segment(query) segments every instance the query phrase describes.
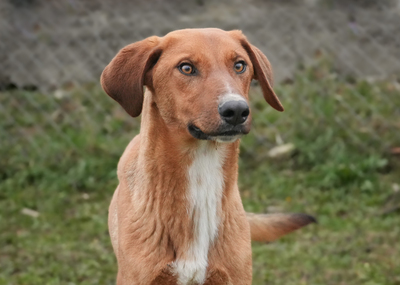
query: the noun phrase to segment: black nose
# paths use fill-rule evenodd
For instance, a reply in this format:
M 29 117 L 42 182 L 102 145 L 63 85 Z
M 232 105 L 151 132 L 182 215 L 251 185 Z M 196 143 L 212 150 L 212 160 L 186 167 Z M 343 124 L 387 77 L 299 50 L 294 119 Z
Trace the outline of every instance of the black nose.
M 224 102 L 218 109 L 221 118 L 229 124 L 235 126 L 244 123 L 249 115 L 249 107 L 245 101 L 243 100 L 231 100 L 233 101 Z

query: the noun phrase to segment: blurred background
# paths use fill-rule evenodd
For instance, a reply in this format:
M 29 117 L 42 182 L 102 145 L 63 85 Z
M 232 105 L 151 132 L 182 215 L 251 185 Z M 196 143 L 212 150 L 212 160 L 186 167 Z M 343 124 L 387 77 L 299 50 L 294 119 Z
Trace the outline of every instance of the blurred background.
M 253 284 L 356 284 L 381 285 L 400 284 L 400 1 L 396 0 L 279 0 L 218 1 L 206 0 L 181 1 L 33 0 L 0 0 L 0 284 L 115 284 L 116 263 L 107 232 L 107 209 L 117 183 L 116 168 L 119 158 L 130 139 L 139 132 L 140 118 L 129 118 L 118 104 L 106 96 L 99 86 L 99 77 L 103 69 L 121 47 L 152 35 L 162 36 L 175 29 L 202 27 L 216 27 L 227 30 L 240 29 L 271 61 L 275 76 L 275 89 L 285 108 L 283 113 L 275 112 L 264 100 L 256 81 L 251 88 L 253 124 L 252 133 L 242 139 L 239 183 L 245 210 L 256 212 L 305 212 L 315 216 L 320 222 L 271 244 L 253 244 Z

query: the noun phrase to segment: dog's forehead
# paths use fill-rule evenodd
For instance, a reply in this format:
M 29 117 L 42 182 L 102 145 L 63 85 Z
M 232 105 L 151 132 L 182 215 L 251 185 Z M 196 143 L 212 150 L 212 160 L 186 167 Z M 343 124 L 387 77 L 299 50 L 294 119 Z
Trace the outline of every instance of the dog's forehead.
M 233 56 L 241 53 L 245 53 L 245 51 L 237 37 L 237 35 L 231 32 L 227 32 L 219 29 L 209 28 L 207 29 L 188 29 L 175 31 L 168 34 L 163 38 L 164 47 L 164 51 L 174 53 L 179 52 L 210 54 L 219 54 L 227 56 Z
M 224 37 L 230 36 L 230 32 L 215 28 L 206 28 L 202 29 L 188 29 L 176 30 L 171 32 L 166 35 L 165 34 L 165 38 L 171 38 L 190 37 L 194 37 L 192 38 L 201 37 Z

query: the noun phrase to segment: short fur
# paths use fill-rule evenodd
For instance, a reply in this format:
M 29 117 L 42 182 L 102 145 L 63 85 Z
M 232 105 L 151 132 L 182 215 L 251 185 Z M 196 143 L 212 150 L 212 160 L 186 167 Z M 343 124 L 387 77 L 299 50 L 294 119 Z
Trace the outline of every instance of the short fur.
M 240 127 L 240 132 L 225 143 L 221 131 L 223 122 L 218 112 L 218 104 L 222 98 L 234 98 L 248 102 L 248 95 L 251 79 L 259 80 L 266 101 L 279 112 L 284 110 L 272 88 L 272 73 L 270 63 L 260 50 L 250 44 L 240 31 L 227 32 L 217 29 L 191 29 L 172 32 L 164 37 L 151 37 L 123 48 L 105 69 L 101 77 L 101 82 L 106 93 L 118 102 L 133 118 L 142 112 L 141 132 L 130 142 L 120 160 L 118 167 L 119 184 L 112 199 L 109 211 L 109 231 L 118 263 L 117 285 L 154 284 L 164 285 L 187 284 L 251 284 L 252 267 L 251 254 L 251 240 L 270 241 L 314 221 L 310 216 L 292 214 L 268 216 L 245 213 L 237 186 L 238 170 L 239 137 L 250 132 L 251 114 Z M 189 62 L 198 72 L 193 75 L 186 75 L 179 71 L 179 64 Z M 241 74 L 234 72 L 233 65 L 240 60 L 247 64 L 247 69 Z M 207 140 L 198 140 L 190 131 L 190 126 L 201 132 Z M 143 95 L 143 85 L 148 87 Z

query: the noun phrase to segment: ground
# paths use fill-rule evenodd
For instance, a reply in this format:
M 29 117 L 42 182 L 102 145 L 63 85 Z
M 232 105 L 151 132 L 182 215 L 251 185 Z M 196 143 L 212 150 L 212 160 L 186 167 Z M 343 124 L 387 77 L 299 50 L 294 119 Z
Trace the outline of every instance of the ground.
M 400 201 L 400 158 L 395 152 L 400 143 L 399 138 L 400 91 L 395 82 L 385 81 L 371 83 L 353 78 L 343 78 L 337 75 L 328 60 L 322 59 L 314 66 L 298 71 L 293 80 L 276 86 L 276 91 L 286 109 L 283 113 L 276 112 L 263 101 L 260 89 L 255 85 L 251 90 L 253 122 L 252 132 L 241 141 L 239 185 L 245 209 L 254 212 L 300 212 L 312 214 L 318 219 L 317 223 L 270 244 L 253 243 L 253 284 L 390 285 L 400 284 Z M 115 284 L 116 263 L 107 231 L 107 214 L 108 206 L 117 183 L 116 166 L 122 151 L 132 137 L 138 132 L 139 120 L 127 117 L 119 106 L 105 95 L 97 85 L 86 85 L 79 89 L 74 88 L 45 94 L 33 91 L 9 91 L 0 93 L 0 106 L 9 106 L 0 113 L 0 284 L 14 285 L 57 284 Z M 271 159 L 268 152 L 279 143 L 293 143 L 295 151 Z M 91 94 L 90 100 L 82 92 Z

